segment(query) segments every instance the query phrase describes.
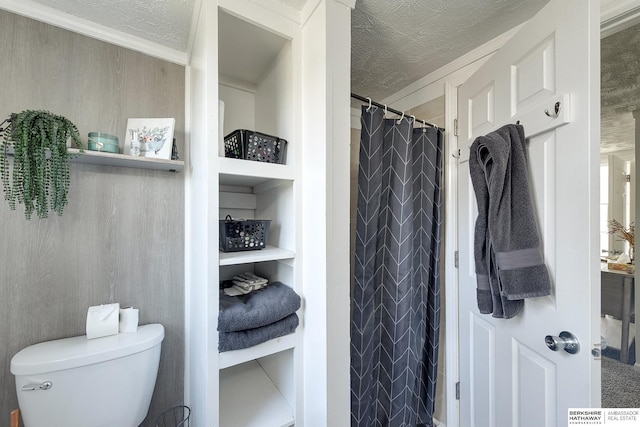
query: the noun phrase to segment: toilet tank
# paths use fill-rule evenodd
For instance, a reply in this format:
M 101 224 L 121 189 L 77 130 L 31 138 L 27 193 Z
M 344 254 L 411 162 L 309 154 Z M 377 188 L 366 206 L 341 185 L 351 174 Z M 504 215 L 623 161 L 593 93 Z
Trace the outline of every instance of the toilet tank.
M 18 400 L 25 427 L 51 427 L 56 426 L 75 427 L 137 427 L 146 417 L 155 385 L 159 363 L 161 344 L 164 337 L 164 327 L 159 324 L 142 325 L 133 333 L 124 333 L 90 340 L 83 336 L 69 338 L 35 344 L 20 351 L 12 358 L 10 370 L 15 377 Z

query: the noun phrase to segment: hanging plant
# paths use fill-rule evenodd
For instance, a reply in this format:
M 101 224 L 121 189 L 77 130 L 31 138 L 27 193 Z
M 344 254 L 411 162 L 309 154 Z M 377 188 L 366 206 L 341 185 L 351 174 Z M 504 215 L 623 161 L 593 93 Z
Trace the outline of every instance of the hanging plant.
M 16 201 L 25 206 L 25 215 L 28 221 L 35 210 L 39 218 L 46 218 L 50 209 L 61 216 L 66 205 L 70 181 L 69 162 L 70 156 L 67 151 L 67 141 L 70 137 L 78 148 L 82 148 L 77 127 L 65 117 L 40 110 L 26 110 L 19 113 L 14 113 L 0 125 L 2 140 L 0 144 L 0 176 L 3 186 L 4 196 L 12 210 L 16 210 Z M 9 157 L 13 157 L 13 168 L 11 168 Z

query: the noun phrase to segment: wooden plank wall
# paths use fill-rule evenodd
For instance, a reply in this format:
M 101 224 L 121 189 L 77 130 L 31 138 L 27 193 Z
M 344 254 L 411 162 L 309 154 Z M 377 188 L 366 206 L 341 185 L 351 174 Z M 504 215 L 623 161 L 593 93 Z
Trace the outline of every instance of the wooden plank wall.
M 62 218 L 52 213 L 49 219 L 25 221 L 22 205 L 14 212 L 0 199 L 0 425 L 8 423 L 10 410 L 17 407 L 15 381 L 10 372 L 10 358 L 23 347 L 42 341 L 84 334 L 87 307 L 103 303 L 115 302 L 140 308 L 140 323 L 162 323 L 165 329 L 160 368 L 152 404 L 145 425 L 152 425 L 153 418 L 163 409 L 183 401 L 184 342 L 184 173 L 177 173 L 88 165 L 72 164 L 69 203 Z M 43 109 L 66 116 L 77 125 L 86 144 L 87 132 L 98 131 L 116 134 L 123 141 L 127 117 L 175 117 L 176 137 L 180 153 L 184 152 L 184 67 L 153 58 L 0 10 L 0 122 L 11 113 L 27 109 Z

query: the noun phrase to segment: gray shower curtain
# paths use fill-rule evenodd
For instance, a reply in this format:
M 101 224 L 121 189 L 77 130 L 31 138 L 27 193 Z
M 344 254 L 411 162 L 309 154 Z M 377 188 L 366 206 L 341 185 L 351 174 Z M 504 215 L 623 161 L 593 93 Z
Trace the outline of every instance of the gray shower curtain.
M 351 427 L 393 427 L 432 426 L 435 401 L 440 319 L 439 262 L 441 231 L 442 131 L 434 128 L 413 128 L 413 119 L 385 119 L 381 108 L 363 106 L 359 174 L 351 337 Z

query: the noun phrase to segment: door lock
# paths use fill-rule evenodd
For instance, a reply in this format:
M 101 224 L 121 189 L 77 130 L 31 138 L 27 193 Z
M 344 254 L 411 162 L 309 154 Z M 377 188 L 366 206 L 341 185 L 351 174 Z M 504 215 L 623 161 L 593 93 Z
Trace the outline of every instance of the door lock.
M 558 336 L 547 335 L 545 338 L 545 342 L 548 348 L 554 351 L 558 351 L 563 350 L 571 354 L 575 354 L 579 352 L 580 348 L 579 342 L 577 338 L 571 333 L 566 331 L 562 331 Z

